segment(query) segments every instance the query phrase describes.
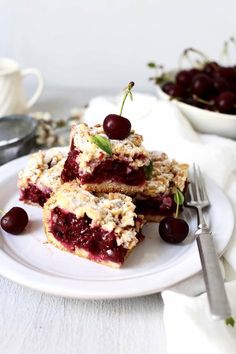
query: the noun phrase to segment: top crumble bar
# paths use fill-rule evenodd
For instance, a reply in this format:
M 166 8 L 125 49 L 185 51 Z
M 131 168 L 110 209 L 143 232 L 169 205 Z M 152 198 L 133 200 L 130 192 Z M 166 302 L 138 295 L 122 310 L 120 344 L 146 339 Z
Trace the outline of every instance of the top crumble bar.
M 78 179 L 79 183 L 87 190 L 99 192 L 120 192 L 132 194 L 138 191 L 137 187 L 142 189 L 146 181 L 144 167 L 150 165 L 150 159 L 149 152 L 142 146 L 142 136 L 137 134 L 133 130 L 125 140 L 116 140 L 110 139 L 109 144 L 111 148 L 112 154 L 110 155 L 103 150 L 91 140 L 91 137 L 96 136 L 108 139 L 100 124 L 90 128 L 85 124 L 80 124 L 72 127 L 71 136 L 71 146 L 69 154 L 62 173 L 62 180 L 66 182 L 74 179 Z

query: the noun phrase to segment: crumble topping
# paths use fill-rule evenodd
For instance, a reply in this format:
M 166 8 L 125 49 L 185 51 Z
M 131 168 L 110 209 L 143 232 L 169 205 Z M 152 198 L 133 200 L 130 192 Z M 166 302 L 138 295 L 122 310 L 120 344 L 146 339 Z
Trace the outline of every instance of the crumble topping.
M 49 190 L 54 191 L 59 187 L 61 183 L 60 177 L 68 151 L 68 148 L 53 148 L 43 151 L 39 151 L 31 155 L 28 161 L 27 165 L 25 169 L 19 172 L 18 179 L 18 187 L 22 189 L 27 188 L 29 183 L 36 185 L 40 190 L 51 189 Z
M 92 173 L 93 169 L 103 160 L 104 160 L 109 156 L 95 144 L 90 141 L 91 136 L 95 135 L 99 135 L 103 137 L 108 139 L 101 125 L 97 125 L 91 128 L 84 124 L 80 124 L 72 127 L 71 139 L 73 139 L 75 148 L 80 152 L 78 159 L 79 166 L 83 173 Z M 141 167 L 146 166 L 150 163 L 149 154 L 142 145 L 143 140 L 142 136 L 137 134 L 132 130 L 130 134 L 126 139 L 122 140 L 115 140 L 111 139 L 109 140 L 111 145 L 112 151 L 112 158 L 117 159 L 123 160 L 127 161 L 132 168 L 137 169 Z
M 92 221 L 92 226 L 99 226 L 109 232 L 114 231 L 117 236 L 116 240 L 118 245 L 122 245 L 127 249 L 131 248 L 138 243 L 138 239 L 136 237 L 137 232 L 139 231 L 135 220 L 137 216 L 135 212 L 135 206 L 133 203 L 131 198 L 125 195 L 118 193 L 103 194 L 98 197 L 80 188 L 78 184 L 74 181 L 62 185 L 48 201 L 45 205 L 51 210 L 57 207 L 59 207 L 64 210 L 75 214 L 77 218 L 84 217 L 85 213 Z
M 173 194 L 173 188 L 176 187 L 182 191 L 184 190 L 187 178 L 188 172 L 188 164 L 181 164 L 173 160 L 168 159 L 168 157 L 165 153 L 161 153 L 151 152 L 151 158 L 153 165 L 153 169 L 151 179 L 146 181 L 145 184 L 144 189 L 140 196 L 147 196 L 154 197 L 160 194 Z

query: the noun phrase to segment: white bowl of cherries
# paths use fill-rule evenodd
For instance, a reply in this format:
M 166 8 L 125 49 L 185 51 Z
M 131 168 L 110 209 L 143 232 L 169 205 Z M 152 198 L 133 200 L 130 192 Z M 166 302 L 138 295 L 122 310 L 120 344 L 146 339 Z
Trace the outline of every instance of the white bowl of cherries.
M 163 72 L 162 66 L 158 66 L 154 63 L 148 63 L 149 67 L 158 69 L 162 69 L 160 74 L 152 78 L 157 86 L 156 87 L 159 98 L 166 100 L 171 100 L 180 110 L 186 117 L 197 131 L 204 133 L 215 134 L 229 138 L 236 139 L 236 66 L 224 66 L 214 61 L 208 60 L 204 55 L 204 60 L 195 67 L 188 69 L 173 70 L 167 72 Z M 193 51 L 190 47 L 185 53 L 189 50 Z M 199 53 L 199 51 L 194 50 L 195 52 Z

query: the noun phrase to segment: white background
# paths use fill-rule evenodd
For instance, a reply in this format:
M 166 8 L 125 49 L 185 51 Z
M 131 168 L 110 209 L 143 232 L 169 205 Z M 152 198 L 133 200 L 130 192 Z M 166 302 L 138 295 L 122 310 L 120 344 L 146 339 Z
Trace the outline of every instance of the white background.
M 0 56 L 10 56 L 19 61 L 22 67 L 34 66 L 39 68 L 45 76 L 47 85 L 59 86 L 108 88 L 119 89 L 124 87 L 128 81 L 132 80 L 136 82 L 136 88 L 142 90 L 150 90 L 152 86 L 148 79 L 152 72 L 146 68 L 146 63 L 151 60 L 166 64 L 168 68 L 176 65 L 180 52 L 185 48 L 191 46 L 201 49 L 210 55 L 218 57 L 223 41 L 232 35 L 236 35 L 236 1 L 232 0 L 217 1 L 211 0 L 182 0 L 178 1 L 170 0 L 63 0 L 0 0 Z

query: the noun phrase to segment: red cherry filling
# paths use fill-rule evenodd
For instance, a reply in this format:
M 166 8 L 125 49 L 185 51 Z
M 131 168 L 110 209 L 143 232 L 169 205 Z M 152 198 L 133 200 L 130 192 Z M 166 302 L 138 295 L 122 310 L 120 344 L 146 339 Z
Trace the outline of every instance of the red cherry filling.
M 64 182 L 66 182 L 79 178 L 79 164 L 77 161 L 77 159 L 79 155 L 79 151 L 74 149 L 73 150 L 74 144 L 72 139 L 72 149 L 68 154 L 67 158 L 65 162 L 61 176 L 61 180 Z
M 43 206 L 46 201 L 50 198 L 51 192 L 49 189 L 44 191 L 41 190 L 36 186 L 32 184 L 29 184 L 27 188 L 23 189 L 20 190 L 20 200 L 22 201 L 35 203 L 41 205 L 39 206 Z
M 103 128 L 106 134 L 110 139 L 121 140 L 122 140 L 128 137 L 130 133 L 131 129 L 131 124 L 129 120 L 128 119 L 116 114 L 109 114 L 104 120 L 103 124 Z
M 28 216 L 26 212 L 23 208 L 17 207 L 13 207 L 2 217 L 1 222 L 1 227 L 7 232 L 12 234 L 17 235 L 23 232 L 28 223 Z
M 144 199 L 138 199 L 134 200 L 135 206 L 136 204 L 136 210 L 137 214 L 146 215 L 166 215 L 164 216 L 172 215 L 176 208 L 176 205 L 173 200 L 172 196 L 165 195 L 160 195 L 157 197 L 147 197 Z
M 79 167 L 79 163 L 77 162 L 79 154 L 78 150 L 73 150 L 69 152 L 61 177 L 63 182 L 67 182 L 72 180 L 78 178 L 82 184 L 91 183 L 101 183 L 107 181 L 113 181 L 129 185 L 143 185 L 146 179 L 144 169 L 140 168 L 136 170 L 129 166 L 128 162 L 116 159 L 108 158 L 100 163 L 93 171 L 92 174 L 81 174 Z
M 128 250 L 122 246 L 118 246 L 116 242 L 116 236 L 114 232 L 109 232 L 98 226 L 94 227 L 91 226 L 91 219 L 86 216 L 80 218 L 76 218 L 76 215 L 72 213 L 67 213 L 58 207 L 55 207 L 51 213 L 51 221 L 50 230 L 55 238 L 71 251 L 74 251 L 76 247 L 86 250 L 89 254 L 90 259 L 98 261 L 111 261 L 119 264 L 123 263 Z M 136 237 L 141 241 L 145 237 L 139 232 Z
M 140 168 L 137 170 L 132 169 L 126 161 L 108 159 L 100 163 L 94 170 L 92 174 L 87 174 L 80 176 L 80 180 L 82 184 L 87 183 L 101 183 L 108 180 L 132 186 L 140 185 L 144 185 L 146 179 L 144 169 Z

